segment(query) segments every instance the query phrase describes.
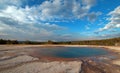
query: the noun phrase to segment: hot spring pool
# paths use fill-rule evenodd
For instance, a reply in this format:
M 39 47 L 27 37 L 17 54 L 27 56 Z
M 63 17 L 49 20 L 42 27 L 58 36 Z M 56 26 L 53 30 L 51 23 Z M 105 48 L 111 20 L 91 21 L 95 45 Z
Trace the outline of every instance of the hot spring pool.
M 37 54 L 38 57 L 39 55 L 42 56 L 52 57 L 63 58 L 72 58 L 87 57 L 98 56 L 105 55 L 109 54 L 109 51 L 103 48 L 99 48 L 85 47 L 46 47 L 48 48 L 45 47 L 41 48 L 37 48 L 35 49 L 34 47 L 34 53 Z

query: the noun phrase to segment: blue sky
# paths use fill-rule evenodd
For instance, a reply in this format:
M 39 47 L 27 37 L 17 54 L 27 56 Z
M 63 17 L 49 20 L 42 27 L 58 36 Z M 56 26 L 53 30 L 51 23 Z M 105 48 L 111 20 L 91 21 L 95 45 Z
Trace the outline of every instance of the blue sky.
M 120 37 L 120 0 L 74 0 L 0 0 L 0 38 L 7 39 L 27 40 L 40 41 L 45 41 L 49 40 L 58 41 L 80 40 L 84 40 L 103 39 L 116 37 Z

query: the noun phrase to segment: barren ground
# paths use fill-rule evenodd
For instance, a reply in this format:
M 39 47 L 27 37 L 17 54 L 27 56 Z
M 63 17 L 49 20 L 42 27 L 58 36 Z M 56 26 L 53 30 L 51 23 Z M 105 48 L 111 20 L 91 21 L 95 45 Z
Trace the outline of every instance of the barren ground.
M 95 57 L 89 58 L 85 58 L 74 60 L 65 60 L 67 59 L 59 60 L 60 59 L 55 60 L 51 60 L 47 59 L 39 58 L 32 56 L 29 53 L 33 50 L 28 48 L 37 47 L 50 47 L 50 45 L 18 45 L 1 45 L 0 48 L 0 73 L 120 73 L 120 47 L 108 46 L 90 46 L 86 45 L 82 46 L 83 47 L 103 47 L 107 49 L 116 53 L 115 55 L 112 54 L 108 56 Z M 64 47 L 68 46 L 75 47 L 81 47 L 80 45 L 59 45 L 60 46 L 64 46 Z M 58 46 L 57 45 L 53 45 L 56 46 Z M 115 57 L 117 58 L 114 58 Z

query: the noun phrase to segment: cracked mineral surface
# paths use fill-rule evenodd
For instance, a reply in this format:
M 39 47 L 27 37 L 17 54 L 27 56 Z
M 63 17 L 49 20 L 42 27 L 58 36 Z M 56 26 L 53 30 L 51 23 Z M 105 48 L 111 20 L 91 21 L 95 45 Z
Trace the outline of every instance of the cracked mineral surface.
M 15 46 L 11 45 L 6 45 L 2 46 L 1 44 L 0 49 L 0 73 L 120 73 L 120 47 L 111 47 L 106 46 L 105 48 L 107 48 L 112 51 L 117 52 L 117 54 L 113 54 L 105 56 L 95 57 L 86 58 L 72 59 L 68 60 L 64 59 L 61 59 L 63 60 L 53 58 L 51 59 L 44 58 L 44 60 L 42 57 L 40 58 L 33 56 L 30 54 L 33 50 L 28 48 L 36 47 L 40 47 L 42 46 L 34 45 L 35 46 L 29 45 L 19 45 Z M 54 59 L 56 60 L 52 60 Z

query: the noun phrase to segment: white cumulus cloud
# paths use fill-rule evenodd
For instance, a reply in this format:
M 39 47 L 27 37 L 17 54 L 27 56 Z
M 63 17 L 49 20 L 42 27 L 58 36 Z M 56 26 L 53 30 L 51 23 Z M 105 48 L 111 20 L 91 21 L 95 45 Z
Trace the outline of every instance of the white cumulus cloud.
M 88 13 L 91 7 L 95 4 L 95 0 L 83 0 L 81 1 L 77 0 L 79 1 L 74 0 L 68 1 L 70 0 L 54 0 L 50 1 L 46 1 L 41 4 L 39 8 L 40 8 L 41 14 L 41 20 L 46 21 L 44 20 L 58 19 L 58 20 L 65 19 L 81 19 L 81 18 L 86 16 Z
M 98 29 L 101 31 L 107 30 L 115 28 L 120 28 L 120 6 L 119 6 L 116 8 L 108 14 L 110 17 L 106 19 L 109 21 L 105 26 L 105 27 Z
M 95 20 L 97 16 L 95 16 L 96 12 L 95 12 L 91 14 L 90 11 L 90 10 L 94 5 L 96 1 L 94 0 L 46 0 L 44 1 L 40 4 L 30 6 L 26 3 L 23 3 L 28 1 L 30 0 L 0 0 L 0 31 L 1 35 L 6 34 L 13 38 L 17 37 L 17 39 L 22 39 L 20 38 L 26 39 L 24 38 L 35 39 L 43 39 L 48 40 L 46 39 L 50 38 L 54 40 L 56 38 L 60 38 L 64 37 L 62 36 L 57 35 L 56 31 L 62 31 L 66 29 L 66 27 L 63 27 L 57 24 L 52 23 L 51 25 L 50 21 L 54 22 L 58 21 L 59 22 L 71 21 L 71 20 L 74 21 L 76 19 L 80 20 L 81 19 L 85 17 L 85 18 L 89 18 L 89 20 Z M 24 5 L 24 7 L 22 7 L 23 5 Z

